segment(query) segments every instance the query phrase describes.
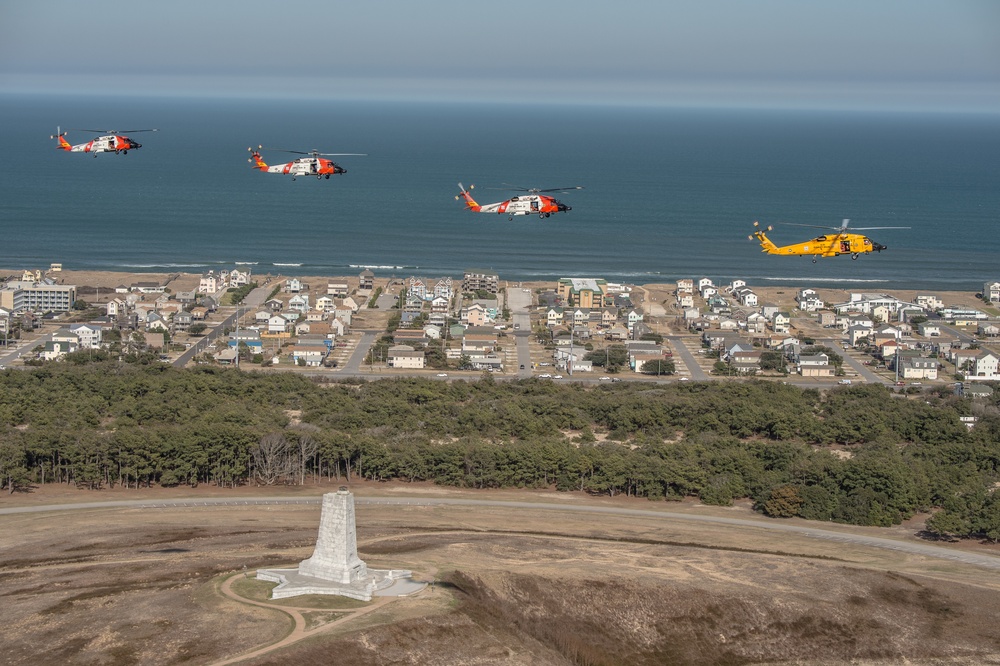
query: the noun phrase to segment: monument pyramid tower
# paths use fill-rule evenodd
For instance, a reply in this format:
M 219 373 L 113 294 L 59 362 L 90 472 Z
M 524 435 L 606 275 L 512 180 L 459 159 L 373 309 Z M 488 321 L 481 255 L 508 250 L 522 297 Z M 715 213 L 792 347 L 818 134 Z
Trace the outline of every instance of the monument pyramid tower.
M 357 583 L 368 576 L 367 565 L 358 557 L 357 548 L 354 497 L 346 488 L 342 487 L 337 493 L 327 493 L 323 497 L 320 526 L 316 545 L 313 555 L 299 564 L 299 574 L 345 584 Z
M 424 587 L 424 583 L 416 583 L 411 580 L 412 572 L 408 570 L 370 570 L 358 556 L 356 530 L 354 495 L 342 486 L 338 492 L 323 494 L 319 531 L 313 555 L 299 564 L 296 569 L 259 569 L 256 574 L 257 579 L 279 583 L 271 592 L 272 600 L 307 594 L 321 594 L 338 595 L 368 601 L 377 593 L 392 596 L 412 594 Z

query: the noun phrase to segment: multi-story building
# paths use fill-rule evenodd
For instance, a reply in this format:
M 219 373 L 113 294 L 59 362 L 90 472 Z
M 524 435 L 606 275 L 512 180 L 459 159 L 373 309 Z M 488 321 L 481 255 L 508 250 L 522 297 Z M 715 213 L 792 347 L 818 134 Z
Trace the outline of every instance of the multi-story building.
M 566 304 L 572 307 L 591 308 L 599 308 L 605 305 L 605 296 L 606 280 L 598 278 L 561 278 L 557 284 L 557 294 L 565 299 Z
M 38 282 L 12 281 L 8 282 L 0 292 L 0 307 L 13 313 L 28 311 L 35 312 L 65 312 L 70 310 L 77 298 L 76 286 L 57 284 L 49 278 Z
M 494 294 L 498 292 L 499 288 L 499 277 L 495 272 L 478 269 L 467 269 L 464 273 L 461 287 L 463 292 L 473 292 L 483 290 Z

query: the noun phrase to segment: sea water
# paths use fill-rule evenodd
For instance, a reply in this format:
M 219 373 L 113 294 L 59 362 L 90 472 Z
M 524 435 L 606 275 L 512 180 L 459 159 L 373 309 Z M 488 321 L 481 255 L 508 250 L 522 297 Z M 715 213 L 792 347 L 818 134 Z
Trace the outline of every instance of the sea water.
M 10 269 L 41 268 L 60 261 L 67 269 L 194 272 L 243 264 L 262 274 L 349 275 L 371 267 L 377 275 L 460 276 L 466 268 L 488 269 L 513 280 L 595 277 L 640 284 L 706 276 L 722 283 L 741 277 L 752 284 L 978 290 L 984 281 L 1000 279 L 997 236 L 1000 205 L 1000 117 L 987 115 L 720 110 L 507 104 L 364 103 L 303 100 L 108 98 L 45 96 L 0 96 L 4 129 L 0 167 L 0 266 Z M 824 232 L 784 223 L 837 227 L 847 217 L 855 227 L 904 226 L 910 229 L 864 232 L 890 249 L 857 259 L 767 256 L 748 238 L 753 220 L 775 227 L 770 237 L 779 245 L 807 239 Z M 516 195 L 505 187 L 542 188 L 582 186 L 586 189 L 558 195 L 573 211 L 545 219 L 469 213 L 455 198 L 459 182 L 476 185 L 473 195 L 483 204 Z M 349 173 L 322 180 L 264 174 L 249 168 L 247 147 L 262 144 L 269 165 L 299 157 L 275 149 L 368 154 L 333 158 Z M 129 135 L 144 147 L 127 155 L 66 153 L 55 149 L 55 126 L 67 128 L 160 130 Z M 95 134 L 69 129 L 69 143 L 83 143 Z

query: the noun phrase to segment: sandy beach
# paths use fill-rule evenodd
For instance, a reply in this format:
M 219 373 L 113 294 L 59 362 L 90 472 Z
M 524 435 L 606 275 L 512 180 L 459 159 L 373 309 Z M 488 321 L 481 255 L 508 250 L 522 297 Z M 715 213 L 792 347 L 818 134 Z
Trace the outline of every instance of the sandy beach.
M 173 293 L 198 289 L 201 273 L 161 273 L 63 270 L 46 274 L 60 283 L 77 285 L 80 296 L 89 301 L 104 302 L 113 297 L 114 289 L 119 286 L 128 286 L 141 282 L 152 282 L 166 286 Z M 771 304 L 790 310 L 795 308 L 795 297 L 800 288 L 814 288 L 825 303 L 840 303 L 849 301 L 851 292 L 886 293 L 905 301 L 912 301 L 918 293 L 934 293 L 948 305 L 981 308 L 984 303 L 971 291 L 926 291 L 891 289 L 880 289 L 874 286 L 863 289 L 834 289 L 818 288 L 805 283 L 783 286 L 752 286 L 762 304 Z M 674 302 L 675 282 L 633 285 L 634 299 L 637 305 L 642 305 L 647 297 L 658 303 L 669 305 Z M 280 275 L 262 274 L 253 278 L 296 277 L 308 285 L 310 291 L 326 293 L 327 282 L 346 282 L 352 290 L 357 288 L 359 275 L 332 276 Z M 552 281 L 510 281 L 509 284 L 532 289 L 554 289 L 556 282 Z M 21 272 L 11 269 L 0 269 L 0 274 L 17 278 Z M 375 278 L 376 286 L 386 286 L 390 278 Z

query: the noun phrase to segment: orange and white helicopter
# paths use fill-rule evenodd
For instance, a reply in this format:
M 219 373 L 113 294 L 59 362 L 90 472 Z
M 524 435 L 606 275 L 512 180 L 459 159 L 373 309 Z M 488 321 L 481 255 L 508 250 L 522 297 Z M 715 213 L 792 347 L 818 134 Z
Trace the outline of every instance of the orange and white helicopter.
M 815 264 L 818 257 L 831 257 L 843 254 L 852 254 L 852 259 L 857 260 L 860 255 L 887 250 L 887 246 L 880 244 L 861 234 L 848 233 L 850 219 L 844 219 L 840 227 L 831 227 L 786 223 L 787 225 L 832 230 L 837 232 L 824 234 L 810 240 L 780 247 L 774 244 L 766 235 L 764 230 L 759 228 L 759 221 L 752 224 L 759 229 L 747 238 L 758 240 L 764 253 L 779 255 L 812 255 Z M 907 229 L 911 227 L 868 227 L 864 228 L 854 228 L 855 231 L 882 229 Z M 772 231 L 770 224 L 765 231 Z
M 507 190 L 514 190 L 528 193 L 524 195 L 514 196 L 505 201 L 481 205 L 472 198 L 470 192 L 475 186 L 471 184 L 467 191 L 461 183 L 457 183 L 462 193 L 456 196 L 456 201 L 461 198 L 465 200 L 467 210 L 479 213 L 507 214 L 510 221 L 515 216 L 524 216 L 536 214 L 541 218 L 547 218 L 554 213 L 570 211 L 571 207 L 554 198 L 542 193 L 557 192 L 563 193 L 573 190 L 585 189 L 581 186 L 541 189 L 533 189 L 511 186 L 505 183 Z
M 248 148 L 252 155 L 248 160 L 252 167 L 263 172 L 291 175 L 293 181 L 298 176 L 314 176 L 318 179 L 324 178 L 329 179 L 331 175 L 343 174 L 348 171 L 330 159 L 323 159 L 327 156 L 363 156 L 367 154 L 349 153 L 320 153 L 314 150 L 308 152 L 278 149 L 266 149 L 309 156 L 296 159 L 285 164 L 268 165 L 262 160 L 260 151 L 265 149 L 259 145 L 257 149 Z
M 127 154 L 129 150 L 140 149 L 142 145 L 125 135 L 125 133 L 148 132 L 156 132 L 158 129 L 118 130 L 101 130 L 77 129 L 72 131 L 94 132 L 102 135 L 86 143 L 71 145 L 65 138 L 66 134 L 57 126 L 57 134 L 49 137 L 53 139 L 58 139 L 57 149 L 72 152 L 94 153 L 95 159 L 100 152 L 113 152 L 117 154 Z

